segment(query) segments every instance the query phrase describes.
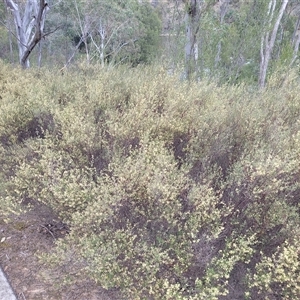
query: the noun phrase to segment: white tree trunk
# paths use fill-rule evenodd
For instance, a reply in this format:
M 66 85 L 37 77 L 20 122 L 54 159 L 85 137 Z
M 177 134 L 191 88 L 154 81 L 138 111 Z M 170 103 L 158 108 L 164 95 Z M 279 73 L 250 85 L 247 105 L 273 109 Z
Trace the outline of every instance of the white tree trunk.
M 10 15 L 8 8 L 7 10 L 7 17 L 6 21 L 7 25 L 8 33 L 9 46 L 10 52 L 10 62 L 13 63 L 14 63 L 13 46 L 12 38 L 11 19 L 11 13 Z
M 83 42 L 85 47 L 86 57 L 87 64 L 91 63 L 90 62 L 90 59 L 88 43 L 88 37 L 90 36 L 91 32 L 91 27 L 92 23 L 90 19 L 90 17 L 88 13 L 84 15 L 84 19 L 82 20 L 79 10 L 77 0 L 74 1 L 74 2 L 78 20 L 79 25 L 80 29 L 80 33 L 82 41 Z M 88 1 L 86 5 L 88 6 Z
M 197 33 L 199 28 L 200 14 L 200 10 L 201 0 L 187 0 L 186 3 L 186 33 L 185 56 L 185 77 L 189 80 L 195 72 L 198 59 L 198 52 Z
M 293 53 L 293 57 L 290 64 L 290 68 L 293 65 L 296 60 L 298 56 L 299 47 L 300 43 L 300 30 L 299 32 L 300 26 L 300 17 L 299 15 L 296 23 L 295 28 L 293 35 L 292 42 L 292 44 L 294 49 Z
M 10 0 L 4 0 L 7 8 L 11 10 L 14 20 L 16 31 L 16 36 L 18 41 L 19 57 L 19 61 L 23 68 L 28 68 L 30 64 L 28 58 L 35 46 L 37 45 L 44 35 L 43 31 L 46 13 L 48 9 L 48 5 L 46 0 L 37 0 L 27 0 L 23 14 L 22 13 L 19 6 L 16 1 Z
M 274 25 L 271 33 L 270 31 L 270 27 L 273 21 L 275 8 L 276 8 L 276 0 L 270 0 L 267 14 L 268 22 L 266 25 L 266 29 L 263 33 L 261 39 L 261 50 L 260 55 L 261 59 L 260 64 L 259 81 L 259 85 L 261 88 L 265 86 L 267 70 L 271 56 L 274 46 L 279 26 L 289 0 L 283 0 Z
M 100 37 L 100 48 L 99 46 L 100 52 L 100 58 L 101 66 L 104 67 L 105 61 L 105 42 L 106 32 L 104 24 L 103 26 L 101 19 L 100 21 L 99 30 L 98 30 Z
M 222 26 L 224 22 L 225 14 L 226 16 L 228 5 L 229 7 L 230 0 L 223 0 L 223 3 L 221 0 L 220 13 L 220 25 Z M 215 59 L 215 68 L 217 68 L 219 63 L 221 59 L 221 57 L 220 59 L 222 49 L 222 45 L 221 41 L 219 41 L 217 47 L 217 53 Z

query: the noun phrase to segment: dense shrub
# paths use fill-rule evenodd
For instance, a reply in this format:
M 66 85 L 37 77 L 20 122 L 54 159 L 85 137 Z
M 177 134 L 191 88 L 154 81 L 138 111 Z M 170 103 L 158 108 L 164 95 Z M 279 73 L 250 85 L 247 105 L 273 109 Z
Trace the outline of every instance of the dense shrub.
M 151 67 L 107 70 L 81 67 L 63 74 L 46 70 L 21 72 L 1 64 L 0 73 L 0 211 L 2 215 L 17 212 L 28 199 L 34 199 L 50 206 L 71 228 L 70 234 L 57 242 L 57 246 L 52 255 L 41 255 L 54 269 L 62 265 L 69 274 L 65 283 L 88 276 L 106 288 L 119 287 L 127 299 L 296 299 L 299 295 L 299 198 L 300 142 L 299 127 L 300 105 L 298 80 L 288 78 L 279 88 L 275 76 L 265 91 L 255 92 L 246 87 L 218 86 L 212 82 L 191 83 L 179 82 L 176 77 L 167 77 L 164 69 Z

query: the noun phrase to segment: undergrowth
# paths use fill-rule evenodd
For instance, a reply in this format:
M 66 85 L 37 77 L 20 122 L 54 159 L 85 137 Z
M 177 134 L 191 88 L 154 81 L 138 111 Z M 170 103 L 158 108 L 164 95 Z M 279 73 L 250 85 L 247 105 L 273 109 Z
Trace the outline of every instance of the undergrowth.
M 53 254 L 40 256 L 53 269 L 64 266 L 68 280 L 55 283 L 66 284 L 89 276 L 104 288 L 119 288 L 127 299 L 296 299 L 300 296 L 299 267 L 300 234 L 299 227 L 300 167 L 300 92 L 299 81 L 291 76 L 279 87 L 275 76 L 263 92 L 250 91 L 247 86 L 218 86 L 214 82 L 188 83 L 167 75 L 163 68 L 145 67 L 108 70 L 82 67 L 61 74 L 57 71 L 41 70 L 22 71 L 0 64 L 0 213 L 5 216 L 24 210 L 23 203 L 32 198 L 51 207 L 72 230 L 68 236 L 57 241 Z

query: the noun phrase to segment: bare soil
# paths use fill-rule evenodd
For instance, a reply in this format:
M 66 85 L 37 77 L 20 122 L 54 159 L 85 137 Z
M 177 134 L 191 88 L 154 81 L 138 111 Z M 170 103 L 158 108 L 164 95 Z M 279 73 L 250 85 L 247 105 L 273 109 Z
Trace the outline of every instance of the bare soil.
M 35 203 L 33 209 L 19 216 L 12 216 L 9 222 L 5 222 L 0 216 L 0 264 L 3 270 L 6 274 L 16 295 L 19 300 L 99 300 L 114 300 L 121 299 L 115 291 L 108 291 L 103 289 L 90 280 L 84 279 L 75 286 L 71 286 L 61 289 L 57 289 L 51 282 L 51 274 L 45 264 L 41 263 L 36 254 L 39 252 L 50 252 L 55 245 L 54 241 L 59 238 L 63 238 L 69 231 L 68 227 L 60 221 L 51 210 L 46 206 L 41 204 Z M 66 276 L 63 270 L 58 270 L 54 277 Z

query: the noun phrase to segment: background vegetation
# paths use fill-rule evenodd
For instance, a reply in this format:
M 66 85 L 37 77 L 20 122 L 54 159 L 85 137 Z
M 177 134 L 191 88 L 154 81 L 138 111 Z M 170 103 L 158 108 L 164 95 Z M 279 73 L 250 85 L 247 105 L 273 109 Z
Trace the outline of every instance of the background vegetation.
M 41 42 L 31 51 L 30 58 L 31 66 L 56 66 L 60 68 L 82 63 L 113 67 L 120 64 L 135 66 L 142 64 L 158 63 L 167 67 L 170 73 L 179 71 L 182 78 L 190 77 L 199 80 L 210 78 L 221 83 L 241 83 L 265 85 L 265 80 L 259 81 L 263 66 L 267 60 L 267 79 L 278 68 L 298 67 L 298 56 L 300 40 L 300 4 L 296 1 L 276 1 L 206 0 L 171 1 L 167 0 L 129 0 L 125 1 L 111 0 L 47 0 L 48 6 Z M 13 2 L 19 5 L 20 18 L 24 17 L 26 1 L 6 0 L 0 2 L 0 58 L 12 64 L 18 64 L 18 42 L 13 13 L 6 3 Z M 288 2 L 276 31 L 273 47 L 270 42 L 283 2 Z M 190 16 L 191 7 L 195 7 L 195 16 Z M 190 29 L 194 31 L 191 38 L 187 33 Z M 186 70 L 187 64 L 192 70 Z M 34 12 L 28 16 L 29 20 Z M 35 32 L 33 27 L 31 36 Z M 188 62 L 192 57 L 192 63 Z

